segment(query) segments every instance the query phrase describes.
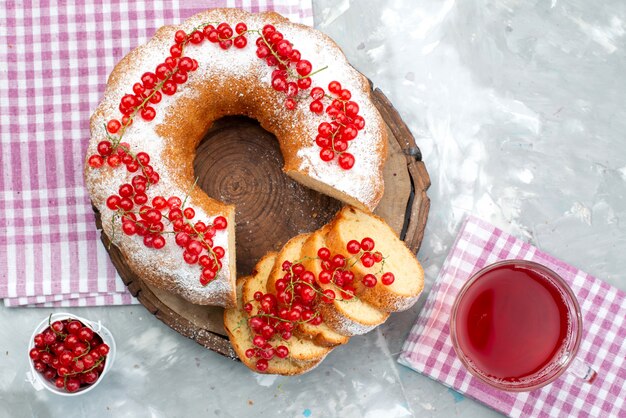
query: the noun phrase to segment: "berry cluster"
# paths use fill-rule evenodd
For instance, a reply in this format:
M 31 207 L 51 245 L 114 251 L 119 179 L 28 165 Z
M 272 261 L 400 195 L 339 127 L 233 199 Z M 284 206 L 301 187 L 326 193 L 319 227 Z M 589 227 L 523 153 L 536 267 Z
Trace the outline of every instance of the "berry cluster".
M 264 293 L 259 291 L 254 293 L 254 300 L 244 304 L 244 310 L 251 315 L 249 325 L 254 334 L 253 341 L 254 347 L 247 350 L 245 354 L 248 358 L 257 357 L 256 367 L 260 372 L 267 369 L 268 363 L 275 355 L 280 358 L 286 357 L 290 351 L 281 342 L 291 339 L 293 329 L 299 324 L 306 323 L 313 325 L 320 325 L 324 320 L 316 307 L 323 293 L 315 281 L 315 275 L 298 262 L 285 261 L 282 265 L 284 276 L 275 282 L 275 294 L 270 292 Z M 270 341 L 276 335 L 280 336 L 274 344 Z M 328 303 L 333 301 L 326 298 L 324 301 Z
M 368 273 L 361 278 L 362 285 L 369 288 L 375 287 L 378 281 L 377 275 L 382 273 L 384 262 L 384 256 L 378 251 L 374 251 L 375 243 L 372 238 L 366 237 L 360 241 L 354 240 L 350 240 L 347 244 L 346 250 L 351 255 L 347 258 L 341 254 L 332 254 L 329 249 L 323 247 L 318 250 L 318 256 L 321 261 L 322 270 L 317 278 L 321 284 L 331 284 L 339 290 L 343 299 L 350 299 L 355 296 L 356 289 L 354 285 L 355 276 L 351 269 L 356 263 L 361 263 L 364 267 L 369 268 L 373 267 L 377 262 L 381 264 L 380 269 L 376 274 L 372 273 Z M 381 275 L 380 280 L 382 284 L 387 286 L 392 284 L 396 278 L 392 272 L 387 272 Z
M 351 91 L 342 88 L 341 84 L 337 81 L 331 81 L 328 86 L 329 95 L 320 87 L 314 87 L 309 94 L 313 100 L 310 105 L 311 112 L 318 114 L 326 113 L 331 118 L 331 122 L 322 122 L 318 127 L 318 134 L 316 138 L 316 144 L 321 147 L 320 158 L 324 161 L 332 161 L 337 155 L 339 166 L 347 171 L 354 166 L 355 160 L 354 156 L 347 152 L 350 141 L 354 140 L 365 125 L 365 119 L 359 115 L 359 107 L 357 103 L 351 100 Z
M 101 337 L 90 328 L 85 326 L 79 321 L 71 319 L 56 321 L 50 324 L 45 330 L 34 337 L 34 347 L 30 350 L 29 355 L 36 371 L 40 373 L 58 388 L 73 392 L 96 382 L 104 369 L 106 358 L 109 352 L 109 346 L 103 342 Z
M 322 270 L 317 278 L 313 272 L 306 270 L 301 261 L 292 262 L 284 261 L 281 267 L 284 274 L 274 283 L 275 293 L 256 291 L 252 300 L 245 303 L 243 308 L 250 318 L 248 324 L 253 334 L 253 347 L 246 350 L 245 355 L 249 358 L 256 358 L 256 369 L 262 372 L 268 369 L 269 362 L 273 357 L 284 358 L 289 355 L 289 348 L 283 344 L 292 337 L 293 330 L 300 324 L 320 325 L 324 320 L 319 309 L 320 303 L 330 304 L 335 300 L 349 300 L 356 297 L 356 290 L 353 284 L 356 275 L 349 269 L 357 262 L 361 262 L 364 266 L 369 267 L 384 260 L 383 256 L 378 252 L 371 252 L 374 248 L 374 241 L 370 238 L 364 238 L 360 243 L 354 239 L 347 244 L 347 251 L 353 256 L 346 258 L 341 254 L 332 255 L 328 248 L 322 247 L 317 252 L 317 259 L 321 264 Z M 367 287 L 374 287 L 377 282 L 376 274 L 368 274 L 362 278 L 362 283 Z M 381 282 L 389 286 L 395 280 L 392 272 L 382 274 Z M 318 284 L 332 284 L 341 295 L 341 299 L 337 299 L 335 290 L 328 288 L 322 289 Z
M 257 57 L 264 60 L 271 67 L 276 67 L 272 73 L 271 84 L 273 89 L 285 93 L 287 97 L 285 101 L 285 107 L 290 110 L 294 110 L 297 104 L 300 90 L 306 90 L 310 88 L 312 83 L 311 77 L 312 73 L 312 65 L 310 61 L 302 59 L 300 51 L 294 48 L 292 43 L 283 37 L 285 36 L 272 25 L 268 24 L 263 27 L 256 41 L 257 48 L 256 53 Z

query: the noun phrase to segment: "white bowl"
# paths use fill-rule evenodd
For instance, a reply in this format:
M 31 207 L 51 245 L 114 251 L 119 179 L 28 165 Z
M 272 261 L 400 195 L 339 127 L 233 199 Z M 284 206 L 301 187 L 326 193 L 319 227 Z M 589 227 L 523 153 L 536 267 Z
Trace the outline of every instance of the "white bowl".
M 54 313 L 49 320 L 47 316 L 35 329 L 30 339 L 27 355 L 34 346 L 34 337 L 45 330 L 49 326 L 49 322 L 61 321 L 67 319 L 75 319 L 79 321 L 90 328 L 102 338 L 103 342 L 107 344 L 110 349 L 107 355 L 104 369 L 96 381 L 96 382 L 75 392 L 67 392 L 66 390 L 58 388 L 44 377 L 41 373 L 37 372 L 34 368 L 33 362 L 28 356 L 28 361 L 30 365 L 30 372 L 27 372 L 27 379 L 37 391 L 44 389 L 61 396 L 74 396 L 83 394 L 92 390 L 102 381 L 104 377 L 113 365 L 116 353 L 116 345 L 113 337 L 109 330 L 99 322 L 94 322 L 70 313 Z

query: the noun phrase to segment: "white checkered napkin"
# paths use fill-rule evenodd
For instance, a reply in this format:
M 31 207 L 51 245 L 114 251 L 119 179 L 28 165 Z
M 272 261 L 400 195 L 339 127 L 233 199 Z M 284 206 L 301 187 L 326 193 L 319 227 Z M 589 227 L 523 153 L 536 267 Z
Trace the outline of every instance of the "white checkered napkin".
M 399 362 L 491 407 L 509 416 L 552 417 L 570 416 L 583 417 L 626 417 L 626 293 L 555 258 L 475 217 L 469 217 L 463 225 L 421 312 L 403 347 Z M 513 393 L 500 391 L 483 383 L 468 373 L 456 356 L 449 335 L 449 319 L 453 303 L 460 289 L 471 275 L 488 264 L 505 259 L 526 259 L 545 265 L 559 274 L 571 287 L 581 306 L 584 330 L 581 345 L 577 357 L 592 366 L 599 375 L 593 383 L 584 383 L 570 373 L 565 373 L 553 383 L 531 392 Z
M 69 2 L 27 0 L 22 2 L 4 1 L 0 7 L 0 160 L 2 170 L 0 177 L 0 280 L 0 295 L 6 306 L 34 305 L 75 306 L 126 304 L 133 301 L 115 271 L 94 227 L 94 217 L 82 177 L 84 157 L 89 136 L 89 118 L 102 96 L 108 75 L 118 61 L 135 46 L 145 43 L 160 26 L 179 23 L 196 12 L 215 7 L 239 7 L 253 12 L 275 10 L 293 21 L 313 25 L 311 0 L 231 0 L 189 1 L 175 0 L 143 1 L 113 0 L 105 2 L 92 0 Z

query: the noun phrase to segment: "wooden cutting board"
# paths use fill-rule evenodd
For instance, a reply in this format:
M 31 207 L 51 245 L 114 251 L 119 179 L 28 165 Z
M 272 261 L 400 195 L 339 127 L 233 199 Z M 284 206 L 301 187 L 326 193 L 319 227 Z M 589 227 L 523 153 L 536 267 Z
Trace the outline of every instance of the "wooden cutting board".
M 283 160 L 275 137 L 260 127 L 256 121 L 242 117 L 228 117 L 217 121 L 198 147 L 194 167 L 199 186 L 211 197 L 236 205 L 237 272 L 239 277 L 250 274 L 255 264 L 266 252 L 279 249 L 292 237 L 300 233 L 316 230 L 330 220 L 341 206 L 340 202 L 304 187 L 282 173 Z M 387 125 L 389 137 L 389 153 L 384 172 L 385 193 L 375 213 L 384 218 L 413 251 L 417 252 L 421 244 L 430 204 L 426 191 L 430 185 L 430 179 L 413 136 L 392 105 L 378 88 L 372 91 L 375 104 Z M 148 311 L 179 333 L 218 353 L 233 358 L 237 357 L 230 344 L 223 327 L 223 308 L 199 306 L 145 283 L 129 269 L 117 247 L 110 244 L 109 238 L 102 230 L 99 212 L 95 209 L 97 226 L 101 233 L 101 238 L 118 272 L 129 290 Z

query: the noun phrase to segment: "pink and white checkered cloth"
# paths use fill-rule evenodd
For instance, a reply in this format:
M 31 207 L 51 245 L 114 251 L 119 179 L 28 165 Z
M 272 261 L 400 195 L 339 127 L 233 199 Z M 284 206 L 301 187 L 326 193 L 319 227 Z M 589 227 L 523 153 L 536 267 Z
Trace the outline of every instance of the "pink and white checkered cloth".
M 84 157 L 89 136 L 89 117 L 101 98 L 108 75 L 118 61 L 135 46 L 145 43 L 161 25 L 178 23 L 197 12 L 214 7 L 238 7 L 254 12 L 274 10 L 294 21 L 313 25 L 311 0 L 218 0 L 202 1 L 164 0 L 151 2 L 89 0 L 76 2 L 0 0 L 0 158 L 2 170 L 0 181 L 0 294 L 7 306 L 31 305 L 42 306 L 80 306 L 126 304 L 133 302 L 111 263 L 95 228 L 93 214 L 82 176 Z
M 449 254 L 421 312 L 403 347 L 399 362 L 487 405 L 509 416 L 554 417 L 568 416 L 613 417 L 626 417 L 626 293 L 559 260 L 475 217 L 469 217 L 465 222 Z M 584 383 L 573 375 L 567 372 L 551 384 L 532 392 L 514 393 L 504 392 L 487 386 L 467 372 L 456 355 L 449 336 L 449 319 L 452 306 L 460 289 L 472 274 L 487 265 L 503 259 L 523 259 L 535 261 L 555 271 L 569 284 L 579 301 L 583 317 L 583 337 L 577 357 L 593 367 L 599 375 L 592 384 Z

